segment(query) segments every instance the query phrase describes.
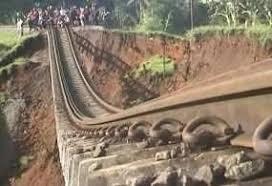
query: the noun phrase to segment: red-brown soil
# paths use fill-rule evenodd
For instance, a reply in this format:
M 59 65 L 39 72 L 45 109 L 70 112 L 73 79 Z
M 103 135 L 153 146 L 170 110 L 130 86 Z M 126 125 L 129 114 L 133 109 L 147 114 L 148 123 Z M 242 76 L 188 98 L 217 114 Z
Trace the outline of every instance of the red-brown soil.
M 114 105 L 125 107 L 133 105 L 157 96 L 170 93 L 176 90 L 182 90 L 183 87 L 215 76 L 256 62 L 272 56 L 268 49 L 265 49 L 256 42 L 243 37 L 215 38 L 210 38 L 195 42 L 190 46 L 188 41 L 169 39 L 165 40 L 158 36 L 133 35 L 100 31 L 92 31 L 88 30 L 77 32 L 85 38 L 85 43 L 77 43 L 77 50 L 82 68 L 88 80 L 98 93 L 106 100 Z M 64 185 L 59 163 L 56 136 L 53 104 L 50 81 L 48 58 L 46 50 L 40 50 L 30 59 L 32 62 L 14 68 L 11 76 L 5 81 L 0 84 L 0 90 L 6 92 L 11 99 L 21 99 L 25 100 L 26 105 L 19 117 L 18 127 L 19 131 L 14 140 L 19 156 L 33 156 L 34 158 L 25 170 L 21 172 L 15 171 L 15 175 L 9 179 L 9 185 L 14 186 L 59 186 Z M 123 80 L 124 75 L 146 59 L 156 54 L 165 55 L 175 60 L 176 66 L 176 71 L 172 76 L 164 78 L 147 76 L 137 79 L 131 79 L 128 81 Z M 185 72 L 185 65 L 189 64 L 189 70 L 187 74 Z
M 182 89 L 186 85 L 205 80 L 221 74 L 262 60 L 271 57 L 270 49 L 263 48 L 258 42 L 242 36 L 238 37 L 220 37 L 208 38 L 192 42 L 187 41 L 179 39 L 167 38 L 165 39 L 161 36 L 154 36 L 139 35 L 128 33 L 111 32 L 86 29 L 76 31 L 76 36 L 74 33 L 74 39 L 82 68 L 88 80 L 97 92 L 101 96 L 111 104 L 121 107 L 129 107 L 158 96 L 168 94 L 174 91 Z M 124 76 L 127 72 L 136 67 L 146 59 L 157 54 L 164 55 L 173 59 L 176 65 L 176 71 L 172 76 L 168 77 L 157 76 L 153 77 L 146 75 L 137 79 L 124 80 Z
M 14 136 L 13 140 L 15 144 L 18 157 L 26 156 L 27 157 L 31 156 L 35 157 L 23 171 L 19 171 L 20 167 L 16 170 L 13 170 L 13 175 L 9 180 L 7 185 L 16 186 L 59 186 L 64 185 L 58 157 L 58 150 L 56 140 L 56 135 L 54 115 L 53 102 L 51 88 L 49 64 L 47 54 L 47 50 L 43 50 L 36 53 L 30 60 L 33 61 L 23 65 L 17 66 L 8 80 L 1 84 L 1 90 L 8 94 L 9 99 L 21 99 L 25 100 L 25 107 L 19 117 L 19 122 L 17 123 L 18 131 L 18 135 Z

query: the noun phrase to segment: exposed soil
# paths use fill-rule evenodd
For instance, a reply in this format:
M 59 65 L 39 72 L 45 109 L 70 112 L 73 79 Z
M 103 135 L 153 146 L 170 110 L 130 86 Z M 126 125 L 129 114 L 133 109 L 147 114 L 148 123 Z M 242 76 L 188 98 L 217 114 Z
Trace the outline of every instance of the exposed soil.
M 17 165 L 10 171 L 9 180 L 6 184 L 13 186 L 59 186 L 64 185 L 64 181 L 62 175 L 59 162 L 57 146 L 52 93 L 51 90 L 50 74 L 48 58 L 48 51 L 45 49 L 35 53 L 30 59 L 31 62 L 18 66 L 13 69 L 12 75 L 8 77 L 6 81 L 1 83 L 1 91 L 4 91 L 8 96 L 9 100 L 23 100 L 25 104 L 24 108 L 21 108 L 16 125 L 16 131 L 9 129 L 16 149 L 17 159 L 21 157 L 31 157 L 29 163 L 23 167 L 17 160 Z
M 110 103 L 119 107 L 130 107 L 150 99 L 173 92 L 193 83 L 208 79 L 218 75 L 262 60 L 271 57 L 270 49 L 264 48 L 256 41 L 243 37 L 222 37 L 208 38 L 190 43 L 188 41 L 170 38 L 162 38 L 162 36 L 152 36 L 138 35 L 125 33 L 91 30 L 79 30 L 74 34 L 74 38 L 81 63 L 82 68 L 88 80 L 97 92 L 101 96 Z M 171 76 L 165 77 L 161 76 L 153 76 L 146 74 L 139 78 L 135 79 L 131 78 L 123 79 L 126 74 L 150 57 L 156 54 L 169 57 L 175 61 L 176 69 L 175 73 Z
M 140 103 L 144 101 L 182 89 L 184 87 L 215 76 L 256 62 L 272 56 L 268 49 L 262 48 L 257 42 L 242 38 L 233 37 L 229 38 L 219 38 L 207 39 L 195 42 L 190 46 L 188 41 L 177 40 L 151 36 L 121 34 L 98 31 L 87 31 L 79 31 L 84 40 L 79 40 L 75 37 L 77 45 L 77 50 L 82 68 L 89 82 L 100 95 L 111 104 L 121 107 L 129 107 Z M 51 89 L 49 68 L 47 50 L 40 50 L 32 56 L 27 64 L 12 68 L 12 74 L 5 74 L 1 76 L 0 91 L 5 92 L 10 100 L 23 100 L 24 106 L 20 108 L 15 125 L 16 131 L 10 130 L 12 141 L 14 143 L 18 160 L 21 157 L 31 157 L 29 163 L 24 167 L 17 163 L 9 173 L 10 177 L 5 185 L 18 186 L 59 186 L 64 185 L 59 162 L 57 145 L 52 94 Z M 167 77 L 146 75 L 136 79 L 131 78 L 127 79 L 123 78 L 127 73 L 148 58 L 156 54 L 168 56 L 175 61 L 176 67 L 175 73 L 171 76 Z

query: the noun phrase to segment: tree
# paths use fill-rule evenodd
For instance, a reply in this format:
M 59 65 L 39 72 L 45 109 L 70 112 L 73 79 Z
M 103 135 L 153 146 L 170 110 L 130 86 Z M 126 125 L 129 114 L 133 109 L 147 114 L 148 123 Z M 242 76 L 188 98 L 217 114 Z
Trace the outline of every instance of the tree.
M 139 20 L 143 19 L 144 15 L 144 12 L 146 8 L 150 5 L 149 0 L 130 0 L 127 2 L 127 6 L 133 6 L 133 8 L 135 8 L 137 14 L 138 20 Z
M 259 11 L 261 7 L 262 1 L 250 0 L 242 0 L 239 4 L 241 8 L 241 13 L 246 16 L 245 21 L 245 23 L 246 27 L 249 21 L 253 27 L 254 25 L 255 27 L 258 16 L 260 11 Z
M 268 26 L 272 26 L 272 0 L 263 0 L 262 6 L 263 6 L 261 13 L 262 12 L 263 12 L 266 22 L 270 25 Z
M 130 28 L 135 26 L 139 21 L 139 17 L 137 16 L 137 12 L 135 8 L 131 6 L 127 6 L 127 0 L 115 0 L 114 3 L 114 8 L 112 11 L 111 17 L 113 18 L 113 25 L 117 26 L 119 28 Z
M 211 16 L 212 19 L 217 19 L 218 17 L 222 17 L 230 28 L 232 26 L 236 27 L 238 23 L 239 13 L 239 4 L 238 0 L 223 0 L 221 1 L 210 1 L 209 4 Z

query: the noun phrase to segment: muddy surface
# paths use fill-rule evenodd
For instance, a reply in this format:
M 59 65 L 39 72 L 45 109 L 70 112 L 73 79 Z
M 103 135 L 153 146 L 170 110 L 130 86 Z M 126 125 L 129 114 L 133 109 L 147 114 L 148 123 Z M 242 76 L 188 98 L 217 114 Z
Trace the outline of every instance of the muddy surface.
M 56 133 L 54 115 L 53 102 L 51 88 L 49 62 L 48 56 L 48 51 L 45 49 L 37 52 L 30 58 L 29 57 L 30 62 L 19 66 L 13 69 L 13 73 L 1 83 L 1 92 L 5 94 L 6 100 L 2 106 L 7 125 L 7 130 L 10 136 L 11 143 L 15 150 L 16 156 L 14 161 L 10 164 L 12 168 L 6 171 L 5 184 L 3 185 L 18 186 L 59 186 L 64 185 L 58 155 L 58 150 L 56 140 Z

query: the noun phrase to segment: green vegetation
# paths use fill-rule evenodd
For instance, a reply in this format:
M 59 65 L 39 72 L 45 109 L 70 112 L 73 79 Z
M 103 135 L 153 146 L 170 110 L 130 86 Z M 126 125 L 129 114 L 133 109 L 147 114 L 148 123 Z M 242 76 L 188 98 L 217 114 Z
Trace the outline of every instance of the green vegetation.
M 127 30 L 126 33 L 130 34 L 137 33 L 144 33 L 149 36 L 158 35 L 168 39 L 177 38 L 192 39 L 192 38 L 197 40 L 204 37 L 217 36 L 237 36 L 242 35 L 258 41 L 264 46 L 271 46 L 272 28 L 272 0 L 212 0 L 170 0 L 107 0 L 100 0 L 100 5 L 107 7 L 111 14 L 106 25 L 110 28 L 124 31 Z M 191 22 L 191 7 L 193 11 L 193 22 Z M 99 2 L 96 0 L 90 0 L 86 2 Z M 192 23 L 194 27 L 193 31 L 191 31 Z M 193 1 L 193 6 L 190 5 Z
M 24 56 L 27 49 L 32 47 L 36 45 L 38 43 L 40 43 L 40 39 L 41 35 L 37 34 L 33 34 L 25 36 L 21 39 L 19 40 L 18 41 L 11 49 L 4 53 L 4 54 L 1 60 L 0 61 L 0 67 L 4 67 L 9 65 L 10 63 L 14 62 L 15 59 L 21 56 Z
M 193 38 L 198 39 L 204 36 L 223 35 L 235 35 L 244 34 L 249 37 L 256 39 L 265 46 L 269 44 L 271 40 L 272 12 L 272 0 L 170 0 L 83 0 L 72 2 L 80 5 L 96 3 L 98 7 L 105 7 L 110 14 L 102 24 L 111 29 L 126 31 L 128 33 L 146 33 L 151 36 L 158 35 L 169 38 L 180 38 L 181 35 L 186 35 L 187 38 Z M 73 1 L 50 0 L 52 1 L 42 0 L 11 0 L 0 2 L 0 15 L 1 19 L 12 19 L 5 15 L 11 15 L 14 21 L 15 11 L 28 9 L 38 3 L 41 8 L 49 4 L 61 6 L 64 2 L 68 5 Z M 7 37 L 0 33 L 0 58 L 1 56 L 1 48 L 12 47 L 17 41 L 17 37 L 13 37 L 14 33 L 8 33 Z M 195 26 L 193 32 L 190 32 L 191 26 Z M 193 14 L 193 20 L 191 16 L 191 9 Z
M 27 59 L 23 57 L 18 57 L 20 58 L 17 58 L 11 63 L 5 66 L 1 67 L 0 68 L 0 74 L 4 73 L 3 72 L 8 74 L 12 73 L 13 68 L 19 65 L 22 65 L 26 63 L 27 61 Z
M 5 53 L 6 52 L 14 46 L 16 45 L 19 40 L 16 34 L 16 32 L 0 31 L 0 57 L 2 57 Z
M 20 38 L 15 31 L 0 31 L 0 58 L 4 56 L 8 52 L 13 52 L 19 47 L 27 40 L 32 37 L 34 37 L 38 34 L 26 35 Z
M 250 38 L 257 39 L 264 47 L 271 43 L 272 9 L 272 0 L 222 0 L 218 1 L 210 0 L 194 0 L 193 9 L 193 20 L 194 28 L 193 32 L 189 31 L 191 27 L 191 6 L 190 1 L 182 0 L 175 0 L 171 1 L 167 0 L 158 0 L 154 1 L 148 0 L 117 0 L 113 2 L 115 10 L 119 10 L 117 11 L 113 11 L 114 22 L 118 23 L 122 22 L 122 24 L 116 24 L 119 28 L 131 30 L 139 32 L 158 33 L 162 36 L 161 32 L 173 33 L 180 36 L 185 34 L 185 38 L 190 38 L 198 39 L 204 37 L 217 35 L 218 36 L 226 35 L 227 36 L 242 34 Z M 119 19 L 119 15 L 125 15 L 126 19 Z M 134 11 L 130 9 L 134 7 Z M 118 15 L 114 14 L 118 12 Z
M 1 19 L 14 20 L 15 12 L 18 11 L 24 11 L 35 5 L 39 5 L 39 7 L 44 7 L 50 3 L 50 4 L 59 6 L 65 4 L 69 6 L 72 4 L 76 4 L 82 6 L 87 4 L 96 3 L 98 7 L 105 7 L 110 14 L 102 24 L 112 29 L 130 30 L 144 32 L 165 32 L 180 35 L 190 31 L 192 24 L 195 28 L 201 26 L 208 26 L 218 28 L 218 25 L 228 27 L 227 34 L 229 31 L 238 30 L 251 29 L 256 26 L 263 25 L 272 26 L 272 0 L 187 0 L 81 0 L 75 1 L 49 0 L 11 0 L 9 1 L 0 1 L 0 15 Z M 263 29 L 252 29 L 263 33 Z M 191 21 L 191 9 L 193 12 L 193 18 Z M 214 33 L 214 28 L 212 28 L 210 33 Z M 1 21 L 5 23 L 6 21 Z
M 134 78 L 138 78 L 142 76 L 144 74 L 150 74 L 151 76 L 160 75 L 169 75 L 173 74 L 174 70 L 174 63 L 170 58 L 164 57 L 158 55 L 154 55 L 156 56 L 153 56 L 139 65 L 140 66 L 133 70 L 129 73 L 129 74 L 133 76 Z
M 0 92 L 0 109 L 1 109 L 3 104 L 5 103 L 8 98 L 7 94 L 4 92 Z
M 161 31 L 170 33 L 179 34 L 184 32 L 191 27 L 190 18 L 190 1 L 184 0 L 143 0 L 110 0 L 111 3 L 106 3 L 105 5 L 111 12 L 111 17 L 108 21 L 107 25 L 111 28 L 118 28 L 130 30 L 144 31 Z M 208 23 L 208 9 L 205 3 L 199 0 L 195 0 L 194 10 L 196 14 L 194 24 L 197 25 L 202 25 Z
M 5 45 L 5 46 L 10 48 L 14 46 L 18 41 L 19 40 L 15 31 L 13 32 L 4 31 L 0 31 L 0 45 Z
M 15 39 L 12 37 L 12 33 L 8 34 L 4 33 L 6 34 L 1 35 L 11 36 L 5 38 L 6 42 L 0 41 L 6 45 L 2 45 L 5 46 L 6 50 L 4 49 L 0 51 L 0 54 L 2 53 L 2 56 L 0 55 L 0 74 L 1 76 L 0 81 L 5 81 L 9 76 L 11 74 L 16 70 L 15 66 L 21 65 L 27 62 L 27 59 L 25 58 L 29 52 L 25 52 L 34 46 L 37 46 L 37 44 L 40 44 L 40 36 L 42 35 L 36 34 L 27 35 L 19 39 Z M 0 32 L 0 34 L 3 33 L 5 32 Z M 36 47 L 35 50 L 37 49 Z
M 176 40 L 181 39 L 179 40 L 185 39 L 181 36 L 183 35 L 174 34 L 161 31 L 151 31 L 135 30 L 129 30 L 113 29 L 108 30 L 114 33 L 125 34 L 129 35 L 134 36 L 137 34 L 138 36 L 141 35 L 152 38 L 153 37 L 158 37 L 171 40 L 172 38 L 172 40 Z
M 19 172 L 20 172 L 28 168 L 30 163 L 34 160 L 34 156 L 21 156 L 18 160 Z
M 169 0 L 160 0 L 152 1 L 150 0 L 147 7 L 143 11 L 143 15 L 135 29 L 143 30 L 144 31 L 148 30 L 159 31 L 163 31 L 171 33 L 179 33 L 184 32 L 190 28 L 190 5 L 187 1 L 183 0 L 184 1 L 178 0 L 172 0 L 170 3 Z M 195 24 L 197 25 L 206 23 L 208 18 L 207 9 L 203 11 L 202 7 L 204 6 L 200 1 L 194 8 L 195 12 L 202 12 L 203 14 L 201 18 L 199 16 L 196 20 Z
M 269 46 L 272 42 L 272 29 L 270 26 L 266 25 L 256 25 L 254 26 L 248 27 L 246 28 L 242 26 L 233 27 L 223 26 L 205 26 L 199 27 L 189 32 L 185 35 L 186 38 L 191 39 L 199 40 L 203 38 L 218 36 L 245 36 L 251 39 L 255 39 L 257 41 L 264 47 Z

